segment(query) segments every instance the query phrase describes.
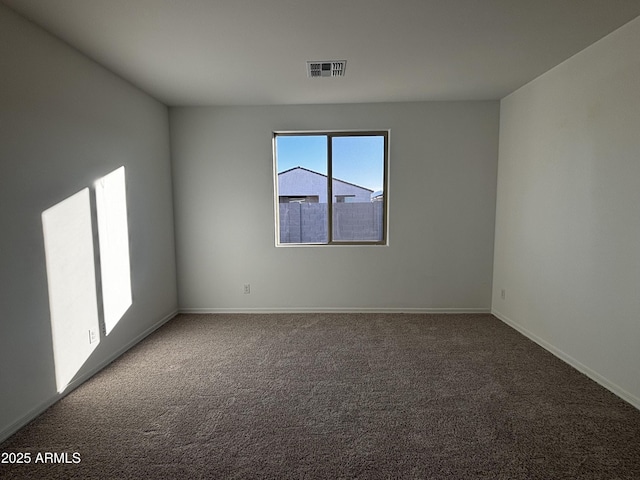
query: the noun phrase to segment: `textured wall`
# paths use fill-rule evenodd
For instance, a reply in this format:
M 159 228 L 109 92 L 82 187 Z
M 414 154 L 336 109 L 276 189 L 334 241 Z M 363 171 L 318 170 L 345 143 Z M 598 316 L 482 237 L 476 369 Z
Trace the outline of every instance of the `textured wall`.
M 178 267 L 179 302 L 182 309 L 209 310 L 284 310 L 370 309 L 427 310 L 432 309 L 489 310 L 492 273 L 499 110 L 499 102 L 435 102 L 425 103 L 196 108 L 170 108 Z M 389 202 L 389 246 L 311 247 L 276 247 L 272 137 L 275 130 L 390 129 Z M 251 295 L 242 294 L 245 283 L 251 283 Z
M 550 349 L 640 408 L 640 134 L 640 19 L 636 19 L 501 101 L 501 117 L 493 301 L 493 311 Z
M 167 108 L 69 47 L 0 5 L 0 56 L 2 67 L 0 78 L 0 251 L 0 304 L 3 310 L 0 325 L 0 439 L 57 398 L 43 233 L 42 213 L 121 166 L 126 168 L 127 206 L 133 303 L 113 331 L 104 338 L 84 363 L 76 379 L 95 370 L 176 309 L 175 258 Z M 81 337 L 89 338 L 86 330 Z

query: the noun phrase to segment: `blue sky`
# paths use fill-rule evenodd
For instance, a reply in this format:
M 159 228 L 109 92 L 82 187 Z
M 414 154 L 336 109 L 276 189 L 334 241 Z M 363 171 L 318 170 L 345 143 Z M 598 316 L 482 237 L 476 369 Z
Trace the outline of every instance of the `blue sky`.
M 333 177 L 377 191 L 383 189 L 384 138 L 380 136 L 354 136 L 350 137 L 333 137 Z M 278 173 L 297 166 L 303 167 L 327 175 L 327 140 L 325 135 L 311 135 L 309 136 L 278 136 L 276 144 Z

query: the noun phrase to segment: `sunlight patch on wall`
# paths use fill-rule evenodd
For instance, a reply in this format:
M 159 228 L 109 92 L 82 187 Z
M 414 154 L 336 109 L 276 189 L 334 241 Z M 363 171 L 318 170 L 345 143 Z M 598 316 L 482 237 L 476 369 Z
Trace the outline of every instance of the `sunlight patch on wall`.
M 129 245 L 125 175 L 125 170 L 123 166 L 98 180 L 95 184 L 101 276 L 105 331 L 107 335 L 109 334 L 132 304 Z
M 89 189 L 86 188 L 43 212 L 42 217 L 47 273 L 56 382 L 58 391 L 62 393 L 100 341 L 95 272 L 90 196 Z

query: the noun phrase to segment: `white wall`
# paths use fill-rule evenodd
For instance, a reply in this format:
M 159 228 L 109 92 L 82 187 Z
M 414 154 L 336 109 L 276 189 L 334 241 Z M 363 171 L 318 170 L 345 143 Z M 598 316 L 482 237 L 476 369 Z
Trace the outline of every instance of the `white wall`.
M 177 304 L 167 108 L 114 75 L 0 5 L 0 269 L 0 440 L 58 398 L 55 380 L 41 213 L 85 187 L 92 187 L 94 181 L 123 165 L 126 169 L 133 304 L 113 331 L 101 341 L 78 373 L 78 379 L 85 378 L 174 312 Z
M 489 311 L 491 293 L 499 108 L 498 102 L 435 102 L 429 103 L 193 108 L 170 108 L 180 309 L 187 311 L 312 310 L 456 310 Z M 272 132 L 277 130 L 391 129 L 389 247 L 275 247 L 272 153 Z M 244 283 L 251 283 L 251 295 L 243 295 Z
M 501 107 L 494 278 L 492 306 L 494 313 L 640 408 L 640 54 L 640 17 L 502 100 Z

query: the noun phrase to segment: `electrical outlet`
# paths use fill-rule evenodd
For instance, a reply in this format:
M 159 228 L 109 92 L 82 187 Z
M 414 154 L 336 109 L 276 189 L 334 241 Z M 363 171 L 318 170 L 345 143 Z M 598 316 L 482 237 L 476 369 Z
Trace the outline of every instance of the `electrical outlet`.
M 244 284 L 244 294 L 249 294 L 251 293 L 251 289 L 250 284 Z
M 90 329 L 89 332 L 89 344 L 92 344 L 97 342 L 98 340 L 98 335 L 96 331 L 97 330 Z
M 504 300 L 506 296 L 506 294 L 505 289 L 501 289 L 501 299 L 503 299 Z

